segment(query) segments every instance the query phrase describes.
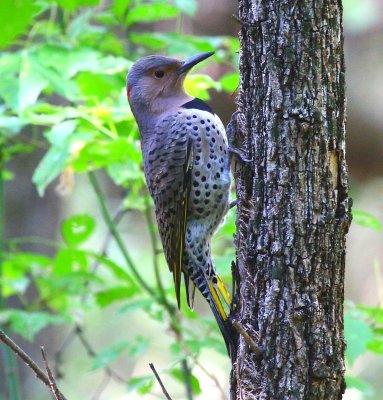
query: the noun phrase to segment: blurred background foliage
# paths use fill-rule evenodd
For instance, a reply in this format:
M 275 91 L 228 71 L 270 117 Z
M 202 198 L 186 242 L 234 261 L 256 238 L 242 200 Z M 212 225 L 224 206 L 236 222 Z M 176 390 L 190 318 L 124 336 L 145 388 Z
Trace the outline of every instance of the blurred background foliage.
M 205 63 L 205 72 L 195 69 L 186 82 L 188 93 L 211 102 L 226 124 L 235 107 L 235 92 L 238 82 L 238 25 L 230 16 L 237 12 L 235 2 L 223 0 L 152 0 L 3 0 L 0 4 L 0 77 L 1 214 L 0 219 L 1 268 L 0 321 L 2 329 L 23 345 L 36 360 L 40 359 L 38 345 L 44 344 L 59 380 L 59 386 L 68 399 L 121 399 L 156 398 L 161 393 L 147 364 L 153 362 L 174 399 L 227 398 L 229 363 L 221 336 L 204 300 L 197 301 L 196 312 L 189 311 L 184 303 L 180 314 L 175 311 L 172 277 L 164 261 L 142 172 L 139 136 L 125 95 L 125 76 L 132 63 L 139 57 L 155 52 L 183 58 L 204 51 L 216 51 L 210 63 Z M 348 238 L 345 327 L 348 345 L 346 354 L 348 388 L 345 399 L 382 398 L 383 392 L 381 377 L 383 346 L 383 282 L 382 273 L 383 167 L 381 161 L 383 141 L 380 107 L 383 87 L 381 67 L 383 55 L 381 51 L 383 8 L 378 0 L 344 0 L 349 101 L 349 159 L 355 220 Z M 0 399 L 49 399 L 50 395 L 27 369 L 2 347 L 0 375 Z M 229 286 L 231 281 L 230 263 L 233 259 L 234 209 L 214 239 L 213 248 L 218 271 Z

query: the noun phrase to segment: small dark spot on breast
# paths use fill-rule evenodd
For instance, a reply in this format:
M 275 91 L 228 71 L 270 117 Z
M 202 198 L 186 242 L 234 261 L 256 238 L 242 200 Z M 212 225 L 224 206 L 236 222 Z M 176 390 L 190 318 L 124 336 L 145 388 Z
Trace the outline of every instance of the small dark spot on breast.
M 216 174 L 216 178 L 220 178 L 220 173 L 218 171 Z
M 206 180 L 206 176 L 202 176 L 201 180 L 203 181 L 201 182 L 205 182 Z
M 203 120 L 199 121 L 202 123 L 200 124 L 205 124 L 205 121 Z
M 211 164 L 209 163 L 207 163 L 207 168 L 210 169 L 211 168 Z
M 215 190 L 219 187 L 215 184 L 213 186 L 214 191 Z
M 200 208 L 197 208 L 197 212 L 199 213 L 203 213 L 204 209 L 202 207 L 198 207 Z
M 195 174 L 195 176 L 200 176 L 200 171 L 196 171 Z
M 197 126 L 193 126 L 193 128 L 196 132 L 198 129 L 198 127 Z
M 211 139 L 214 144 L 216 141 L 216 139 L 214 137 Z
M 206 127 L 206 131 L 209 132 L 210 130 L 210 128 L 208 127 Z
M 195 115 L 193 115 L 193 118 L 197 118 L 197 116 Z
M 193 181 L 193 185 L 194 187 L 198 187 L 198 185 L 199 185 L 197 181 Z
M 195 194 L 198 198 L 199 197 L 201 193 L 198 189 L 197 191 L 196 189 Z

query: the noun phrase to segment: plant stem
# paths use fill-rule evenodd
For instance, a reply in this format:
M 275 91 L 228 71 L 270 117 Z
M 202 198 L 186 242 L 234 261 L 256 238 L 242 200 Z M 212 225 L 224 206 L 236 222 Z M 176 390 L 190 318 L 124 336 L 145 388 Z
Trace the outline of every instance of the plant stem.
M 123 241 L 115 225 L 107 207 L 104 196 L 98 182 L 94 172 L 90 171 L 88 174 L 89 179 L 98 200 L 103 218 L 107 226 L 115 240 L 123 256 L 126 263 L 130 269 L 133 275 L 137 281 L 146 292 L 153 298 L 157 298 L 156 294 L 151 287 L 150 288 L 139 273 L 125 246 Z
M 3 178 L 4 160 L 4 143 L 0 141 L 0 311 L 5 309 L 5 301 L 3 296 L 1 279 L 3 275 L 4 243 L 5 212 L 4 211 L 5 204 L 4 195 L 4 182 Z M 9 399 L 12 400 L 21 400 L 19 389 L 19 385 L 17 373 L 17 368 L 14 356 L 8 347 L 3 347 L 2 351 L 3 355 L 6 377 Z

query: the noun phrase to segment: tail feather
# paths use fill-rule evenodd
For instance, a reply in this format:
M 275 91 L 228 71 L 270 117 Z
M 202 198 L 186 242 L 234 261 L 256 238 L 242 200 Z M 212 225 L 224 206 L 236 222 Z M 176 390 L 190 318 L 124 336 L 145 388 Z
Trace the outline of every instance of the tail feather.
M 233 364 L 236 358 L 236 347 L 234 342 L 234 338 L 233 329 L 226 313 L 223 306 L 216 289 L 212 283 L 208 282 L 208 285 L 211 296 L 206 300 L 208 301 L 225 342 L 228 354 L 230 357 Z

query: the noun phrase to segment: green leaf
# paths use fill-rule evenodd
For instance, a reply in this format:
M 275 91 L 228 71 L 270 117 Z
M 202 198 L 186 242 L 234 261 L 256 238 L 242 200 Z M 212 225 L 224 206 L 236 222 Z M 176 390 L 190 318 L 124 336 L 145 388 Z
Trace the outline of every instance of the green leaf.
M 77 124 L 77 120 L 68 120 L 62 122 L 55 126 L 51 130 L 46 133 L 48 139 L 54 146 L 50 148 L 43 158 L 40 162 L 33 175 L 32 180 L 37 187 L 40 197 L 44 194 L 45 189 L 49 183 L 53 181 L 65 167 L 66 161 L 70 153 L 70 145 L 72 140 L 71 136 L 75 129 Z
M 61 7 L 70 11 L 74 11 L 80 7 L 91 6 L 95 6 L 99 4 L 100 0 L 57 0 L 58 5 Z
M 21 57 L 20 53 L 4 53 L 0 55 L 0 75 L 3 79 L 0 79 L 0 98 L 2 98 L 7 106 L 13 110 L 17 110 L 18 106 L 19 76 L 18 78 L 17 74 L 20 70 L 21 61 Z
M 238 87 L 239 83 L 239 73 L 235 72 L 224 75 L 220 80 L 220 82 L 223 90 L 227 92 L 231 93 L 235 92 Z
M 174 6 L 166 2 L 162 1 L 148 4 L 139 4 L 129 10 L 126 20 L 126 23 L 128 26 L 136 23 L 151 22 L 169 19 L 176 18 L 179 14 L 179 10 Z
M 0 43 L 0 48 L 4 48 L 12 43 L 15 39 L 26 31 L 33 18 L 33 14 L 37 10 L 33 0 L 1 0 L 0 5 L 0 24 L 1 28 Z
M 375 230 L 380 231 L 383 229 L 382 224 L 376 217 L 369 213 L 364 211 L 358 210 L 352 210 L 353 222 L 359 225 L 366 227 L 368 227 Z
M 114 13 L 117 17 L 121 19 L 125 15 L 132 0 L 113 0 L 113 6 L 112 8 Z
M 61 225 L 61 233 L 65 242 L 69 246 L 73 246 L 75 247 L 87 240 L 90 237 L 94 230 L 96 225 L 94 218 L 87 214 L 79 214 L 71 217 L 63 221 Z
M 383 355 L 383 337 L 381 338 L 375 338 L 368 342 L 367 346 L 368 350 L 369 350 L 375 353 Z
M 345 376 L 345 377 L 347 389 L 356 389 L 363 393 L 366 396 L 371 397 L 374 393 L 373 389 L 372 388 L 368 383 L 361 379 L 354 376 L 348 375 Z
M 109 347 L 104 349 L 97 354 L 93 361 L 92 370 L 94 370 L 107 367 L 113 362 L 118 359 L 121 355 L 129 346 L 129 342 L 124 340 L 116 343 Z
M 383 308 L 381 307 L 374 307 L 363 305 L 359 305 L 358 304 L 357 309 L 363 312 L 370 319 L 375 323 L 383 325 Z
M 95 296 L 97 303 L 100 307 L 105 307 L 115 302 L 125 300 L 135 295 L 138 291 L 137 285 L 131 286 L 119 286 L 97 292 Z
M 213 80 L 210 76 L 202 74 L 195 74 L 191 75 L 188 75 L 185 80 L 185 89 L 187 93 L 194 97 L 197 97 L 206 100 L 210 99 L 210 96 L 208 92 L 209 89 L 221 90 L 221 86 L 219 82 Z
M 352 312 L 346 312 L 344 321 L 345 331 L 345 335 L 347 343 L 346 352 L 346 358 L 351 367 L 355 361 L 359 356 L 367 351 L 367 344 L 371 341 L 373 337 L 373 333 L 370 327 L 363 319 L 355 317 Z
M 152 388 L 154 384 L 154 378 L 151 376 L 144 376 L 142 377 L 135 377 L 130 379 L 128 383 L 128 392 L 136 391 L 137 392 L 142 395 L 147 394 Z
M 57 325 L 69 322 L 68 318 L 61 315 L 55 315 L 44 312 L 29 312 L 18 310 L 8 310 L 0 312 L 0 325 L 7 323 L 11 326 L 12 330 L 20 335 L 27 340 L 32 341 L 37 333 L 49 325 Z
M 201 387 L 199 381 L 195 375 L 191 373 L 189 377 L 190 379 L 192 391 L 194 394 L 198 395 L 202 393 Z M 183 385 L 184 385 L 185 378 L 180 368 L 175 368 L 170 371 L 171 376 L 172 376 L 179 382 Z
M 73 272 L 86 272 L 88 263 L 87 262 L 87 256 L 85 252 L 75 249 L 71 248 L 69 249 L 61 249 L 57 252 L 56 257 L 54 261 L 54 272 L 55 276 L 65 276 Z

